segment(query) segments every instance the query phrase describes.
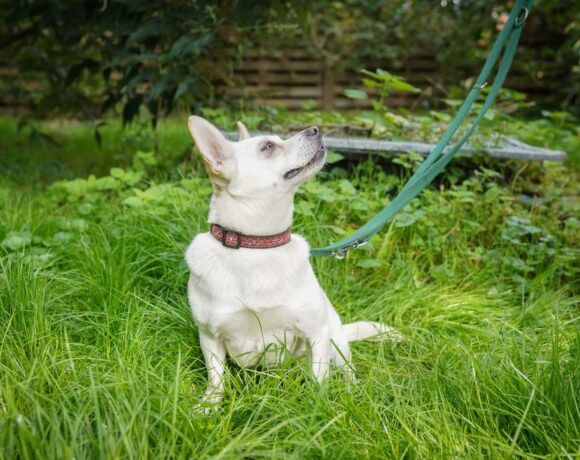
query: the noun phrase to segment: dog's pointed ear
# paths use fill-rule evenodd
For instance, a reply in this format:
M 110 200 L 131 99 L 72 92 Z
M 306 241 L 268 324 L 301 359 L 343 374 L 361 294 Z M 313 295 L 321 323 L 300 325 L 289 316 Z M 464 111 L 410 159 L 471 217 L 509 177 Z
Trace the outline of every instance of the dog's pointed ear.
M 239 137 L 238 136 L 238 141 L 241 141 L 250 138 L 250 135 L 245 125 L 240 121 L 237 122 L 238 133 Z
M 235 167 L 235 162 L 233 156 L 233 146 L 222 134 L 216 127 L 202 117 L 194 116 L 190 116 L 188 120 L 188 127 L 192 137 L 207 166 L 210 175 L 220 177 L 227 179 L 231 177 L 233 167 Z

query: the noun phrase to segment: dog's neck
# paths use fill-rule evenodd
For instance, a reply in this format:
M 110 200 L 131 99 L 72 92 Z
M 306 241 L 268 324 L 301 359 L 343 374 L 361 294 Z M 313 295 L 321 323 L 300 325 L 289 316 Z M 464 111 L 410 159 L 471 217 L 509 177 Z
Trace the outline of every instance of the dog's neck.
M 237 231 L 243 234 L 261 236 L 274 235 L 288 230 L 291 226 L 293 213 L 293 194 L 284 195 L 271 200 L 266 197 L 252 198 L 245 198 L 235 197 L 226 190 L 215 187 L 210 203 L 208 222 L 219 225 L 227 229 Z

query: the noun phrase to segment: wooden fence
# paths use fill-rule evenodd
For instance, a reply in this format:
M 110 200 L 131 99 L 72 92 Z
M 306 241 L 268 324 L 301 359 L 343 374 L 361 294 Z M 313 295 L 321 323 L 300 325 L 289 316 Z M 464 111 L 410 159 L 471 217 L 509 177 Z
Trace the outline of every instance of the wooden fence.
M 354 70 L 346 71 L 338 71 L 322 59 L 302 48 L 290 48 L 282 51 L 282 53 L 270 54 L 253 51 L 249 52 L 239 65 L 234 66 L 234 86 L 221 85 L 219 90 L 224 91 L 227 96 L 256 99 L 262 104 L 286 106 L 291 109 L 297 109 L 309 102 L 313 102 L 318 107 L 328 109 L 349 109 L 370 107 L 370 100 L 355 100 L 344 97 L 344 90 L 360 86 L 361 75 Z M 418 55 L 406 62 L 403 72 L 385 63 L 376 66 L 405 77 L 408 82 L 421 88 L 425 88 L 435 81 L 437 73 L 436 62 L 430 55 Z M 392 106 L 409 106 L 417 102 L 420 97 L 408 94 L 393 94 L 386 103 Z
M 354 69 L 342 71 L 326 64 L 324 60 L 302 47 L 291 47 L 272 53 L 251 50 L 234 68 L 234 78 L 227 83 L 223 82 L 217 84 L 218 91 L 233 99 L 241 98 L 253 100 L 265 105 L 282 105 L 291 109 L 299 109 L 306 103 L 313 103 L 316 107 L 328 109 L 343 109 L 366 108 L 371 106 L 371 100 L 356 100 L 348 98 L 344 95 L 344 90 L 350 88 L 361 88 L 361 74 Z M 393 93 L 385 102 L 392 107 L 412 107 L 433 96 L 445 96 L 445 90 L 442 84 L 444 69 L 440 69 L 434 54 L 426 52 L 410 56 L 396 66 L 389 62 L 368 63 L 366 68 L 371 69 L 378 67 L 404 77 L 410 83 L 422 90 L 420 94 Z M 549 78 L 541 79 L 532 79 L 523 70 L 523 66 L 516 63 L 506 83 L 506 87 L 529 94 L 531 99 L 537 102 L 553 102 L 554 96 L 553 92 L 555 81 Z M 550 62 L 542 62 L 541 67 L 550 69 Z M 453 72 L 456 76 L 462 72 Z M 367 91 L 371 96 L 374 91 Z
M 332 65 L 308 44 L 295 37 L 283 43 L 271 43 L 249 49 L 243 58 L 215 64 L 225 66 L 233 65 L 232 78 L 214 82 L 217 94 L 228 99 L 252 100 L 264 105 L 279 105 L 298 110 L 306 105 L 329 109 L 343 109 L 366 108 L 371 107 L 371 100 L 355 100 L 345 97 L 344 89 L 361 87 L 361 75 L 357 69 L 344 65 Z M 525 51 L 519 50 L 505 86 L 526 93 L 531 101 L 558 105 L 561 92 L 559 86 L 569 71 L 567 65 L 550 61 L 544 50 L 560 46 L 565 37 L 552 33 L 542 34 L 537 24 L 526 29 L 523 39 Z M 427 101 L 432 103 L 448 95 L 447 90 L 451 83 L 458 85 L 467 75 L 475 75 L 479 69 L 462 69 L 462 62 L 453 63 L 454 68 L 442 69 L 436 57 L 439 50 L 434 48 L 400 56 L 396 64 L 387 60 L 380 62 L 368 62 L 363 66 L 372 70 L 378 67 L 404 77 L 408 82 L 421 89 L 421 94 L 393 93 L 385 103 L 391 107 L 413 107 Z M 18 113 L 34 111 L 34 104 L 12 94 L 0 94 L 0 113 Z M 5 77 L 19 78 L 16 68 L 0 64 L 0 74 Z M 536 69 L 534 75 L 525 67 L 531 65 Z M 335 56 L 334 61 L 341 64 L 341 56 Z M 43 86 L 40 77 L 36 85 Z

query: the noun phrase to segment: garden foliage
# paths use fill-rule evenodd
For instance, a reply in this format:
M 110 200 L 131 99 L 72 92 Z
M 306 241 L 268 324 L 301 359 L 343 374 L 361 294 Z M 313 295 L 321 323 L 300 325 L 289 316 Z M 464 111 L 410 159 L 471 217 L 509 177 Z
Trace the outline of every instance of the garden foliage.
M 93 120 L 114 109 L 128 122 L 144 107 L 154 122 L 179 106 L 195 112 L 201 103 L 218 102 L 224 99 L 213 87 L 216 82 L 231 82 L 233 64 L 245 58 L 251 49 L 280 51 L 281 44 L 296 42 L 312 50 L 325 65 L 338 71 L 358 69 L 389 61 L 394 69 L 404 70 L 406 60 L 418 51 L 434 54 L 441 70 L 438 87 L 457 85 L 476 74 L 495 35 L 499 18 L 508 11 L 508 2 L 473 1 L 425 2 L 402 0 L 387 2 L 370 2 L 358 0 L 307 2 L 292 0 L 265 3 L 240 0 L 229 2 L 188 1 L 182 0 L 106 1 L 6 0 L 0 10 L 0 61 L 7 71 L 0 73 L 0 92 L 12 95 L 13 103 L 30 104 L 36 114 L 72 114 Z M 553 101 L 571 106 L 578 96 L 578 1 L 537 1 L 515 65 L 533 83 L 558 78 Z M 549 41 L 538 50 L 538 33 Z
M 91 126 L 69 122 L 39 125 L 57 144 L 17 132 L 17 120 L 2 119 L 0 129 L 3 138 L 0 195 L 0 456 L 53 458 L 124 457 L 141 458 L 344 457 L 574 457 L 579 448 L 580 336 L 578 309 L 578 172 L 568 165 L 492 161 L 483 157 L 460 158 L 368 245 L 351 253 L 344 261 L 315 257 L 312 264 L 322 285 L 344 320 L 380 320 L 401 329 L 407 339 L 397 347 L 388 342 L 354 344 L 353 353 L 359 382 L 346 382 L 336 373 L 321 387 L 311 380 L 306 359 L 295 359 L 274 370 L 228 368 L 226 398 L 217 414 L 203 415 L 195 411 L 205 384 L 205 370 L 186 298 L 187 268 L 183 260 L 184 248 L 196 233 L 205 231 L 211 188 L 201 163 L 193 154 L 184 121 L 163 121 L 156 137 L 146 122 L 123 131 L 117 122 L 103 126 L 101 151 L 93 141 Z M 297 196 L 293 231 L 304 234 L 313 245 L 325 244 L 357 228 L 384 205 L 404 183 L 420 160 L 417 155 L 399 155 L 394 164 L 368 160 L 351 166 L 332 153 L 326 171 L 305 185 Z M 519 134 L 521 139 L 578 153 L 578 127 L 574 120 L 552 112 L 535 121 L 520 121 L 497 114 L 482 129 Z M 436 136 L 449 114 L 405 115 L 405 126 L 373 113 L 350 115 L 353 125 L 367 126 L 376 136 L 420 130 L 423 136 Z M 309 111 L 301 114 L 269 111 L 245 114 L 264 130 L 289 123 L 331 125 L 347 115 Z M 205 114 L 229 129 L 240 115 L 221 109 Z

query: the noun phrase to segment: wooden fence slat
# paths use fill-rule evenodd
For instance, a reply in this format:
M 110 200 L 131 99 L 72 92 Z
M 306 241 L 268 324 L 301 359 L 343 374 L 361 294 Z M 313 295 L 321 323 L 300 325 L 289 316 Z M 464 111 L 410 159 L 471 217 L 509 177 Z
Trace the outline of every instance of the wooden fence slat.
M 228 93 L 233 96 L 248 94 L 260 95 L 267 97 L 292 97 L 315 98 L 320 98 L 322 93 L 320 86 L 305 86 L 283 87 L 249 87 L 241 88 L 237 87 L 229 90 Z
M 336 91 L 335 74 L 333 69 L 327 63 L 323 63 L 322 66 L 321 77 L 322 103 L 322 107 L 327 110 L 333 110 L 335 103 L 335 95 Z
M 320 76 L 315 73 L 306 73 L 290 72 L 278 73 L 270 72 L 268 75 L 268 84 L 275 85 L 282 85 L 290 83 L 295 83 L 320 84 Z M 249 85 L 259 83 L 259 76 L 253 72 L 249 73 L 236 72 L 236 74 L 244 83 Z
M 320 72 L 320 63 L 317 61 L 292 61 L 292 62 L 281 60 L 265 60 L 263 61 L 249 61 L 243 62 L 235 69 L 248 70 L 258 70 L 261 68 L 265 68 L 268 70 L 277 70 L 281 71 L 291 69 L 298 71 Z

